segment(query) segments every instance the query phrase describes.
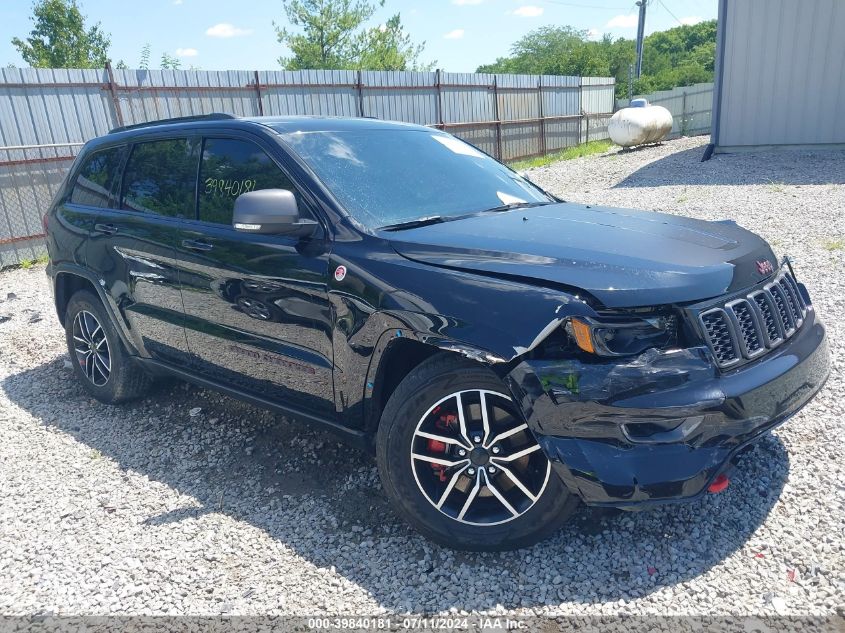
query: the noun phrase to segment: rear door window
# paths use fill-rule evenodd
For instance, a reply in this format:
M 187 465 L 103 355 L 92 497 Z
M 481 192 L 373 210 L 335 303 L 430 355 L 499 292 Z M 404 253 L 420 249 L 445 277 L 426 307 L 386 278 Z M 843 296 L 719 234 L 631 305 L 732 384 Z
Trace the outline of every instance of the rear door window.
M 235 200 L 240 194 L 263 189 L 286 189 L 296 192 L 294 185 L 287 176 L 283 173 L 266 152 L 253 142 L 229 138 L 206 138 L 204 142 L 199 179 L 199 219 L 203 221 L 231 225 Z M 297 199 L 301 208 L 303 203 L 298 194 Z
M 195 219 L 195 185 L 197 158 L 193 143 L 186 139 L 168 139 L 135 144 L 133 148 L 124 173 L 121 208 L 131 210 L 172 217 Z
M 116 208 L 118 188 L 117 183 L 120 167 L 126 151 L 126 146 L 118 146 L 96 151 L 89 155 L 85 160 L 74 183 L 70 198 L 70 203 L 97 208 Z

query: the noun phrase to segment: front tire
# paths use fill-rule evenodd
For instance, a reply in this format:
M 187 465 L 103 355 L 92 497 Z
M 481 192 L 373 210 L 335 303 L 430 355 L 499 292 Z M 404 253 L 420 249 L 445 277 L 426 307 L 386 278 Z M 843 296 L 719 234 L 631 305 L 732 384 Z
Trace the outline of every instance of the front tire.
M 151 379 L 133 360 L 126 352 L 110 318 L 98 297 L 89 291 L 79 291 L 72 296 L 68 304 L 65 318 L 66 340 L 74 372 L 85 390 L 96 399 L 107 404 L 116 404 L 140 397 L 149 390 Z
M 377 459 L 383 487 L 400 514 L 415 528 L 433 540 L 451 548 L 481 551 L 507 550 L 528 546 L 555 532 L 575 510 L 579 501 L 562 484 L 498 377 L 488 369 L 448 354 L 439 354 L 422 363 L 401 382 L 385 406 L 376 439 Z

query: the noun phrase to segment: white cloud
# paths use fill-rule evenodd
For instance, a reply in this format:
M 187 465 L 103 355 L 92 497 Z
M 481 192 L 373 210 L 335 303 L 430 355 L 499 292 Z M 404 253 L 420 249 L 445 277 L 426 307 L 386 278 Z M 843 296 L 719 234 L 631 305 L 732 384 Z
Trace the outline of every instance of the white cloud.
M 513 11 L 513 15 L 521 17 L 538 17 L 542 15 L 544 11 L 543 7 L 539 7 L 531 5 L 526 5 L 518 8 Z
M 173 0 L 173 4 L 176 5 L 181 5 L 183 2 L 183 0 Z
M 684 25 L 694 25 L 704 21 L 702 17 L 698 16 L 690 16 L 686 17 L 682 17 L 679 21 Z
M 252 29 L 240 28 L 228 23 L 220 23 L 211 27 L 206 30 L 206 35 L 213 37 L 228 38 L 240 36 L 244 36 L 252 34 Z
M 181 57 L 194 57 L 198 55 L 198 50 L 194 48 L 177 48 L 175 52 L 176 56 Z
M 587 32 L 587 37 L 589 40 L 596 41 L 601 39 L 603 33 L 599 29 L 595 28 L 590 28 Z
M 482 0 L 452 0 L 452 4 L 460 6 L 479 5 L 484 1 Z
M 631 28 L 636 28 L 638 23 L 638 16 L 634 13 L 629 15 L 618 15 L 613 18 L 606 24 L 606 28 L 620 28 L 624 29 Z
M 465 31 L 464 29 L 455 29 L 448 32 L 443 35 L 443 39 L 461 39 L 464 37 Z

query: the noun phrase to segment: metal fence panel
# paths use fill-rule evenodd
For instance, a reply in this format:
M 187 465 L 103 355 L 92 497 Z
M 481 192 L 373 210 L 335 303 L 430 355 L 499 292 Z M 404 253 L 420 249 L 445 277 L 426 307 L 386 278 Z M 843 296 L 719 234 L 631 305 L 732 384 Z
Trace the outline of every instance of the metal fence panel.
M 438 123 L 438 99 L 436 91 L 437 72 L 406 72 L 392 71 L 388 72 L 368 71 L 361 74 L 362 81 L 363 115 L 384 119 L 401 121 L 423 125 L 433 125 Z
M 0 268 L 43 254 L 41 218 L 82 143 L 115 127 L 161 119 L 224 112 L 242 116 L 283 115 L 368 116 L 439 127 L 504 160 L 512 160 L 558 150 L 607 133 L 601 115 L 613 110 L 613 80 L 605 78 L 432 72 L 391 72 L 331 70 L 277 71 L 224 71 L 107 69 L 0 69 Z
M 360 108 L 357 73 L 353 71 L 323 70 L 306 70 L 302 71 L 258 71 L 258 77 L 262 96 L 263 112 L 255 112 L 259 114 L 283 116 L 290 115 L 360 116 Z

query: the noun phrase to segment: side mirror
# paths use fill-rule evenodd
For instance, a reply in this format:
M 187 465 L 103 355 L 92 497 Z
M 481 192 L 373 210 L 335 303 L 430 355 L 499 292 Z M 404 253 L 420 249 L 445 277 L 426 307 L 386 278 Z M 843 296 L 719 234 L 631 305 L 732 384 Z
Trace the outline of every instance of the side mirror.
M 291 191 L 283 189 L 265 189 L 242 194 L 235 199 L 233 218 L 233 226 L 236 230 L 247 233 L 266 234 L 278 234 L 300 236 L 304 237 L 313 233 L 318 225 L 316 221 L 301 218 L 298 209 L 296 198 Z

